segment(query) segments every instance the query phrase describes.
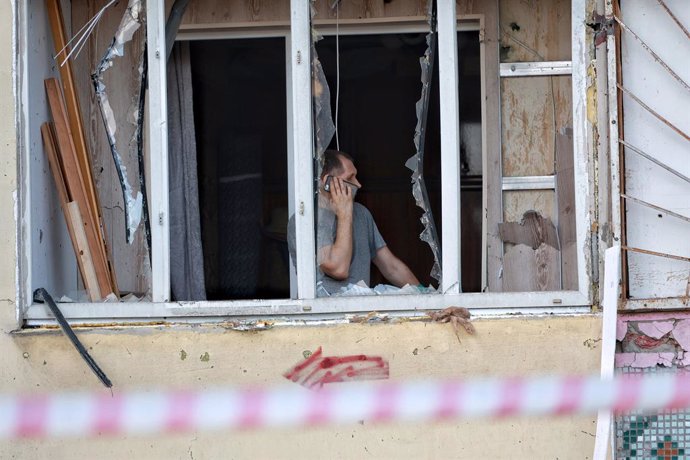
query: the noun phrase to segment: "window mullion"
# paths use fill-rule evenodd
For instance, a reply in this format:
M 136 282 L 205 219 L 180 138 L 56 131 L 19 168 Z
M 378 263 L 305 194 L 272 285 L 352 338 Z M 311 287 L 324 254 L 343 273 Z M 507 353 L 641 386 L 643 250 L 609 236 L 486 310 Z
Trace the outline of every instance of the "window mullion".
M 166 50 L 165 41 L 165 10 L 163 0 L 147 0 L 147 28 L 149 83 L 148 117 L 150 154 L 149 163 L 151 195 L 150 206 L 152 223 L 151 228 L 152 282 L 152 301 L 163 302 L 170 300 L 169 222 L 168 153 L 167 96 Z
M 461 291 L 461 250 L 460 177 L 459 101 L 458 94 L 457 27 L 456 2 L 452 0 L 438 0 L 438 51 L 440 94 L 441 148 L 442 169 L 441 173 L 442 195 L 442 280 L 441 291 L 445 293 L 457 293 Z
M 315 259 L 313 165 L 311 71 L 311 46 L 310 5 L 308 0 L 291 0 L 291 32 L 290 61 L 292 86 L 291 90 L 292 102 L 293 150 L 294 160 L 292 167 L 294 178 L 295 218 L 297 284 L 298 299 L 315 299 L 316 270 Z

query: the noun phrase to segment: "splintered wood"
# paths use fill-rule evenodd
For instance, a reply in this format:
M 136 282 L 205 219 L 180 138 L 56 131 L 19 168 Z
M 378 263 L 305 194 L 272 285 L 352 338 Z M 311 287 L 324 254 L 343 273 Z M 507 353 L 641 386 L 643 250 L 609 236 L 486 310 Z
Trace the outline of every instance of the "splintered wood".
M 535 211 L 527 211 L 520 223 L 512 222 L 499 224 L 499 234 L 504 243 L 514 244 L 506 252 L 504 257 L 503 278 L 504 292 L 515 292 L 553 291 L 561 289 L 560 243 L 557 230 L 551 220 L 543 217 Z

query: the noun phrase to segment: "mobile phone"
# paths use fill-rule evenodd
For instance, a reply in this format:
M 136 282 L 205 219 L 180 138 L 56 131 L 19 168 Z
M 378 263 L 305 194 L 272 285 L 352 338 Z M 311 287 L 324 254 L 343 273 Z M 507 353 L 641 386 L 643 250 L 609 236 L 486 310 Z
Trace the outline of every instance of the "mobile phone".
M 326 177 L 326 181 L 324 185 L 324 190 L 329 193 L 331 182 L 333 177 L 331 175 L 327 175 Z M 360 188 L 355 184 L 351 182 L 341 179 L 343 183 L 344 183 L 356 190 Z

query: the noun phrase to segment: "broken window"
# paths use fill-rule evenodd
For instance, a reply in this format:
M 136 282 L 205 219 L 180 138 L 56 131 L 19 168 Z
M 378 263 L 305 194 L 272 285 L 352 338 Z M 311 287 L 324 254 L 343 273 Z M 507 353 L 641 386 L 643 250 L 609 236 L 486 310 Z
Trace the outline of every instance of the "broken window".
M 421 292 L 434 292 L 438 287 L 439 272 L 432 276 L 435 260 L 430 245 L 419 237 L 427 230 L 420 220 L 424 212 L 416 203 L 408 160 L 416 155 L 414 133 L 422 112 L 422 105 L 416 105 L 422 92 L 420 60 L 428 49 L 427 33 L 414 33 L 346 35 L 337 37 L 329 35 L 317 43 L 316 47 L 330 90 L 330 105 L 334 112 L 338 108 L 338 137 L 334 135 L 328 147 L 346 152 L 353 157 L 361 187 L 355 200 L 371 212 L 382 238 L 394 254 L 405 263 L 426 288 Z M 481 246 L 474 243 L 481 238 L 482 166 L 481 86 L 479 31 L 463 31 L 458 33 L 458 54 L 464 58 L 458 63 L 460 103 L 463 230 L 462 234 L 463 284 L 468 292 L 479 292 L 481 279 Z M 427 203 L 434 226 L 438 244 L 442 219 L 438 63 L 431 70 L 430 92 L 424 141 L 425 152 L 423 168 Z M 373 264 L 370 282 L 366 286 L 344 286 L 327 294 L 350 295 L 370 293 L 367 288 L 375 289 L 379 292 L 398 292 Z
M 585 42 L 582 0 L 526 3 L 514 0 L 477 5 L 439 1 L 438 50 L 430 74 L 423 161 L 414 162 L 424 73 L 419 61 L 428 53 L 430 24 L 426 9 L 409 0 L 391 3 L 385 10 L 364 14 L 354 2 L 341 0 L 340 18 L 328 5 L 317 4 L 313 21 L 307 1 L 251 10 L 200 0 L 191 3 L 169 58 L 161 49 L 166 11 L 159 3 L 147 3 L 148 80 L 145 167 L 150 193 L 151 253 L 143 231 L 136 233 L 134 249 L 109 228 L 119 281 L 130 279 L 143 284 L 124 291 L 150 292 L 154 301 L 218 300 L 207 314 L 261 314 L 278 311 L 292 313 L 429 308 L 460 301 L 479 307 L 539 307 L 588 305 L 589 285 L 585 254 L 588 223 L 586 199 L 587 181 L 583 102 L 585 97 L 583 56 L 569 51 Z M 314 162 L 314 135 L 321 132 L 313 106 L 311 64 L 312 28 L 325 36 L 313 46 L 324 71 L 323 89 L 329 92 L 327 109 L 339 129 L 323 146 L 352 155 L 362 187 L 356 199 L 370 211 L 388 247 L 411 268 L 421 285 L 443 295 L 369 300 L 317 298 L 317 192 L 320 164 Z M 48 116 L 41 81 L 54 70 L 51 47 L 25 34 L 29 49 L 37 50 L 28 61 L 29 128 L 26 176 L 32 190 L 21 211 L 32 215 L 29 271 L 25 297 L 43 284 L 58 297 L 79 280 L 68 233 L 60 225 L 59 204 L 45 194 L 53 185 L 34 128 Z M 75 74 L 94 152 L 103 169 L 95 168 L 110 213 L 119 215 L 118 233 L 126 231 L 121 191 L 92 92 L 90 74 L 110 43 L 128 5 L 121 1 L 102 16 L 97 37 L 88 40 L 80 61 L 75 61 Z M 118 125 L 129 128 L 128 115 L 136 112 L 143 68 L 140 37 L 103 77 Z M 74 3 L 66 14 L 73 34 L 99 12 L 94 7 Z M 288 256 L 287 223 L 292 214 L 297 219 L 294 265 Z M 45 29 L 48 23 L 43 5 L 31 4 L 30 25 Z M 371 288 L 387 281 L 374 265 L 368 282 Z M 135 316 L 132 306 L 124 305 L 117 314 Z M 422 168 L 426 197 L 417 187 Z M 159 316 L 177 314 L 153 305 Z M 180 312 L 206 304 L 179 305 Z M 145 268 L 152 259 L 150 279 Z

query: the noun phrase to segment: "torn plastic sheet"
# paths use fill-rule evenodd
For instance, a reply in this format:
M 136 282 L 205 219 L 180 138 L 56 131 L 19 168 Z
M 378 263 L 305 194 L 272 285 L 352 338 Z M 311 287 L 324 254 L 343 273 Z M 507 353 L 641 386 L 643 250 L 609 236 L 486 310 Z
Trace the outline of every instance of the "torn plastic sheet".
M 124 45 L 132 40 L 134 33 L 142 26 L 144 9 L 142 0 L 129 0 L 127 8 L 113 39 L 104 56 L 92 75 L 92 79 L 97 99 L 105 127 L 113 159 L 122 188 L 126 226 L 126 238 L 128 245 L 133 242 L 135 232 L 142 218 L 143 204 L 143 197 L 140 191 L 135 194 L 127 175 L 127 170 L 117 149 L 115 136 L 117 129 L 114 113 L 109 101 L 103 77 L 104 72 L 112 66 L 115 56 L 124 56 Z
M 315 149 L 314 154 L 317 161 L 317 169 L 315 177 L 316 181 L 320 177 L 323 164 L 323 155 L 335 133 L 335 127 L 332 116 L 330 89 L 317 53 L 315 45 L 322 37 L 312 26 L 311 33 L 312 40 L 311 51 L 312 77 L 313 107 L 314 115 Z M 312 0 L 311 5 L 311 16 L 312 22 L 316 13 L 316 9 Z
M 420 235 L 421 240 L 430 245 L 434 258 L 434 263 L 430 275 L 440 283 L 442 278 L 440 245 L 438 235 L 430 205 L 423 172 L 425 140 L 428 110 L 431 93 L 431 87 L 437 40 L 436 35 L 436 10 L 435 1 L 430 1 L 429 6 L 429 19 L 430 31 L 426 36 L 427 46 L 424 55 L 420 58 L 422 91 L 420 99 L 416 104 L 417 123 L 414 136 L 414 142 L 416 154 L 407 160 L 406 167 L 413 171 L 411 178 L 412 182 L 412 192 L 417 206 L 421 208 L 424 212 L 420 220 L 425 228 Z

